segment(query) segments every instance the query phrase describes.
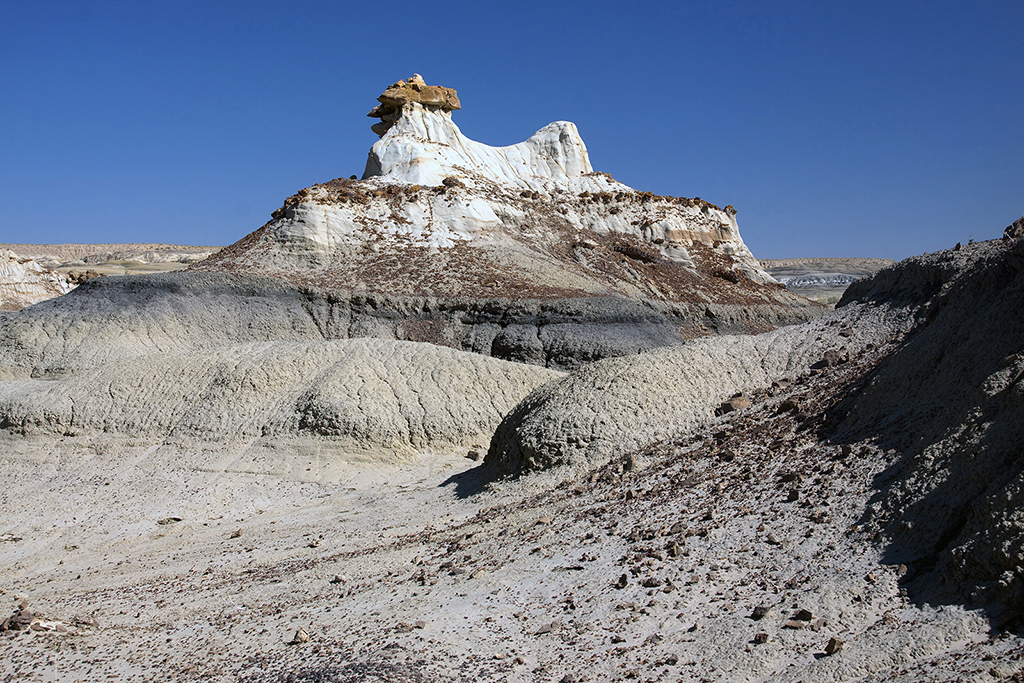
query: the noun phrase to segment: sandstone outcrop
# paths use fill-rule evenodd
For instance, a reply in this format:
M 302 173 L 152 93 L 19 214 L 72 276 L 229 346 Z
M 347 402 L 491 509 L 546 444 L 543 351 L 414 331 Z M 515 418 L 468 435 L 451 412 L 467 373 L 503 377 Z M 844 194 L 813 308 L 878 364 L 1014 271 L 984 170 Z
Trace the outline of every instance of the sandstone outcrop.
M 428 86 L 419 74 L 415 74 L 407 80 L 400 80 L 386 89 L 378 98 L 380 104 L 373 108 L 367 115 L 382 121 L 370 127 L 373 131 L 382 137 L 400 116 L 402 107 L 406 104 L 414 102 L 429 107 L 435 107 L 443 111 L 451 111 L 461 109 L 456 90 L 440 86 Z

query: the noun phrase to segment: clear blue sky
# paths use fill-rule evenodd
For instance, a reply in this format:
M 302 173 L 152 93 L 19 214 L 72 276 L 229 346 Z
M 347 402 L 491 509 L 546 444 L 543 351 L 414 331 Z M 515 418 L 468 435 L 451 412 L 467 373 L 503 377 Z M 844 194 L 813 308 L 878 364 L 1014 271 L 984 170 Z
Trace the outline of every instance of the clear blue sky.
M 367 151 L 376 138 L 365 115 L 386 85 L 419 71 L 429 83 L 457 88 L 464 107 L 454 119 L 468 137 L 497 146 L 521 141 L 552 120 L 574 120 L 587 143 L 594 166 L 635 188 L 735 205 L 743 237 L 757 257 L 850 256 L 901 258 L 994 236 L 1024 212 L 1024 4 L 1021 0 L 927 1 L 720 0 L 668 2 L 265 2 L 258 0 L 189 2 L 0 0 L 0 242 L 154 242 L 227 245 L 261 226 L 285 197 L 316 182 L 362 173 Z

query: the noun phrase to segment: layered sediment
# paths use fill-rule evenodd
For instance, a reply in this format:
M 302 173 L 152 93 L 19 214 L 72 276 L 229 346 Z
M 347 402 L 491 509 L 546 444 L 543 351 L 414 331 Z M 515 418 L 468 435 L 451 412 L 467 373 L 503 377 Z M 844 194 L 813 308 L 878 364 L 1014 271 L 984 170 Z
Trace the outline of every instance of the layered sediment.
M 569 368 L 590 360 L 710 334 L 759 332 L 818 316 L 825 309 L 785 290 L 762 269 L 741 240 L 732 206 L 721 208 L 703 200 L 661 196 L 634 190 L 593 169 L 584 143 L 572 122 L 554 122 L 517 146 L 491 147 L 465 138 L 452 120 L 452 111 L 461 106 L 453 90 L 427 85 L 418 76 L 390 87 L 370 115 L 384 117 L 389 124 L 371 150 L 363 179 L 338 179 L 309 187 L 288 198 L 266 226 L 191 268 L 195 271 L 267 276 L 343 300 L 381 300 L 388 311 L 407 310 L 412 327 L 426 321 L 440 331 L 430 341 L 526 362 Z M 500 334 L 481 333 L 467 312 L 515 339 L 493 343 Z M 381 315 L 383 336 L 416 339 L 415 333 L 400 331 Z M 584 347 L 574 359 L 567 337 L 579 337 Z M 597 350 L 589 337 L 616 339 Z M 636 326 L 636 338 L 624 337 L 624 325 Z M 498 318 L 477 311 L 506 311 Z M 503 351 L 510 346 L 532 349 Z

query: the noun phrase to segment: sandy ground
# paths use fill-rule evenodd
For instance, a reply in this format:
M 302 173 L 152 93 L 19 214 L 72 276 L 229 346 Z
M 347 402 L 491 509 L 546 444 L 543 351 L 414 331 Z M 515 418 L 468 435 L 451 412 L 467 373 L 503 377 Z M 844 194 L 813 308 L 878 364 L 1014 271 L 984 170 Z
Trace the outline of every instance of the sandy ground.
M 416 466 L 374 470 L 325 483 L 309 478 L 202 471 L 201 459 L 182 453 L 182 473 L 194 472 L 193 489 L 170 487 L 163 498 L 146 482 L 146 453 L 129 462 L 94 453 L 95 464 L 71 461 L 73 448 L 3 443 L 0 581 L 5 616 L 22 603 L 44 617 L 37 629 L 0 633 L 0 680 L 422 681 L 443 680 L 572 681 L 636 680 L 661 681 L 1018 680 L 1024 670 L 1024 641 L 961 606 L 919 604 L 899 586 L 904 567 L 880 564 L 882 549 L 858 524 L 877 477 L 894 456 L 865 443 L 833 445 L 816 438 L 815 421 L 871 358 L 866 357 L 755 396 L 753 405 L 595 471 L 583 481 L 559 482 L 554 474 L 486 484 L 488 473 L 462 453 L 434 454 Z M 798 413 L 777 411 L 781 400 L 796 392 L 815 398 Z M 825 651 L 831 639 L 843 641 L 838 653 Z

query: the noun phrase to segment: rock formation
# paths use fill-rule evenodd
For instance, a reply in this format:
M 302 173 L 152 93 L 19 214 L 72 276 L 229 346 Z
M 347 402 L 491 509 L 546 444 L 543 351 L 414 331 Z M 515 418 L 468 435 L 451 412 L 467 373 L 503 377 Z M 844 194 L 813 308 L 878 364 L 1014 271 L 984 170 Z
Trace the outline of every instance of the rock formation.
M 720 208 L 703 200 L 660 196 L 634 190 L 591 168 L 586 148 L 572 122 L 553 122 L 519 145 L 495 148 L 465 138 L 450 117 L 459 104 L 453 90 L 430 86 L 417 77 L 388 87 L 371 115 L 381 115 L 390 124 L 371 150 L 363 180 L 339 179 L 307 188 L 286 200 L 267 225 L 190 269 L 270 276 L 295 285 L 346 308 L 371 299 L 382 312 L 377 334 L 401 339 L 424 340 L 519 361 L 567 369 L 600 357 L 620 355 L 710 334 L 758 332 L 821 315 L 823 308 L 784 290 L 760 266 L 741 240 L 732 207 Z M 430 336 L 419 335 L 429 325 Z
M 14 311 L 50 298 L 64 294 L 72 290 L 75 286 L 65 276 L 43 267 L 31 259 L 20 257 L 10 250 L 0 250 L 0 311 Z
M 496 424 L 528 391 L 560 373 L 425 344 L 364 339 L 311 342 L 275 341 L 172 351 L 173 337 L 159 340 L 166 350 L 106 359 L 86 357 L 57 371 L 0 383 L 0 429 L 42 442 L 77 440 L 85 446 L 98 438 L 156 445 L 172 442 L 201 443 L 234 453 L 242 443 L 252 456 L 285 450 L 293 454 L 330 450 L 337 466 L 356 459 L 389 464 L 415 461 L 416 454 L 485 447 Z
M 460 109 L 461 105 L 454 89 L 437 86 L 427 86 L 419 74 L 415 74 L 406 81 L 402 79 L 390 86 L 378 98 L 380 104 L 373 108 L 367 115 L 374 118 L 380 118 L 380 122 L 370 127 L 373 131 L 382 137 L 401 116 L 403 106 L 413 102 L 442 111 L 451 111 Z

